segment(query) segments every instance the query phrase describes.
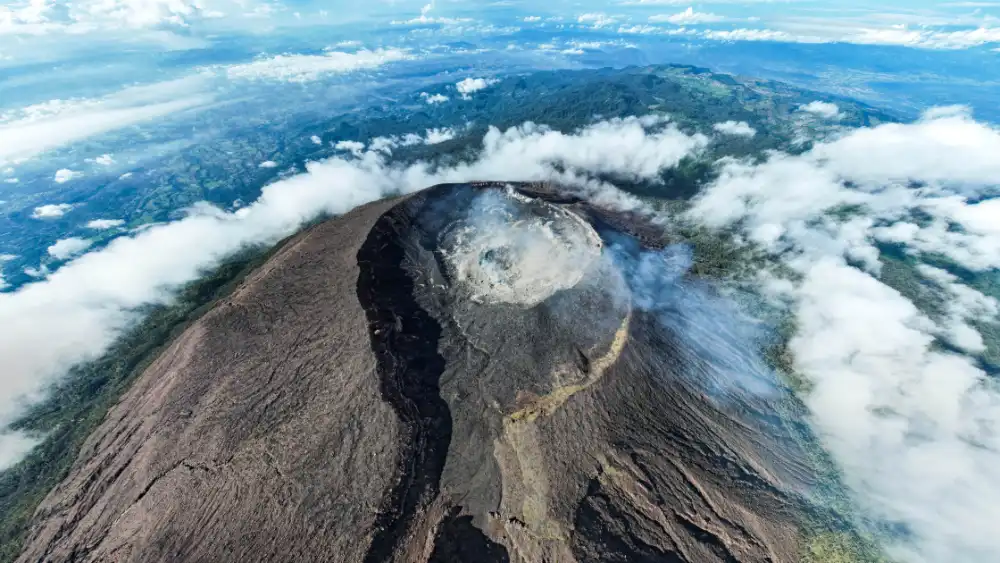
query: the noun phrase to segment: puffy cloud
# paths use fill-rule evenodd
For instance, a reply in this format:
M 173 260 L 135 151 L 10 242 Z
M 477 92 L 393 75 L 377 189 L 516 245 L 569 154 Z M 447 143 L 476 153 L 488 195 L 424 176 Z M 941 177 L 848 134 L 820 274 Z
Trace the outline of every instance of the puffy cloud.
M 434 94 L 432 95 L 426 92 L 422 92 L 420 95 L 423 100 L 429 105 L 441 104 L 449 101 L 449 97 L 442 94 Z
M 101 0 L 99 1 L 86 1 L 71 4 L 77 18 L 84 18 L 115 21 L 133 27 L 148 27 L 166 24 L 184 26 L 191 20 L 200 17 L 219 17 L 219 12 L 203 8 L 200 2 L 188 0 Z
M 588 24 L 595 28 L 600 28 L 618 23 L 618 19 L 612 16 L 609 16 L 603 13 L 585 13 L 578 16 L 577 21 L 582 24 Z
M 67 182 L 71 180 L 79 174 L 79 173 L 69 169 L 61 169 L 56 172 L 54 177 L 54 181 L 59 184 Z
M 633 178 L 653 179 L 708 142 L 703 136 L 688 137 L 660 117 L 600 122 L 570 135 L 529 123 L 503 132 L 492 127 L 484 138 L 477 159 L 447 167 L 422 161 L 408 165 L 393 164 L 385 152 L 356 146 L 351 153 L 306 165 L 307 171 L 264 187 L 258 201 L 230 213 L 204 204 L 193 208 L 185 218 L 119 237 L 105 247 L 80 256 L 44 279 L 0 296 L 0 357 L 4 357 L 4 375 L 0 397 L 0 424 L 9 424 L 26 405 L 42 399 L 46 390 L 72 365 L 97 357 L 135 320 L 139 306 L 170 301 L 173 290 L 192 280 L 219 261 L 247 245 L 276 242 L 320 214 L 341 214 L 356 206 L 389 195 L 409 192 L 439 183 L 492 178 L 529 181 L 555 180 L 578 187 L 584 193 L 623 205 L 640 205 L 596 178 L 597 173 Z M 6 448 L 2 451 L 12 455 L 24 449 Z M 434 140 L 440 132 L 417 138 Z
M 72 204 L 60 203 L 62 204 L 48 204 L 36 207 L 33 212 L 32 217 L 38 219 L 44 219 L 57 218 L 64 215 L 74 207 Z
M 337 150 L 346 151 L 354 153 L 359 154 L 365 149 L 365 144 L 360 142 L 354 141 L 340 141 L 333 146 Z
M 790 344 L 795 369 L 812 383 L 805 400 L 821 439 L 842 468 L 846 482 L 872 517 L 907 529 L 906 537 L 896 538 L 891 550 L 901 560 L 922 563 L 949 561 L 987 563 L 1000 551 L 1000 539 L 988 528 L 1000 518 L 1000 436 L 994 430 L 1000 422 L 1000 394 L 972 356 L 985 346 L 976 323 L 996 322 L 997 302 L 945 271 L 924 264 L 916 269 L 928 284 L 927 299 L 941 303 L 939 313 L 927 312 L 879 279 L 881 256 L 875 240 L 892 240 L 918 259 L 926 252 L 940 252 L 967 267 L 996 268 L 1000 263 L 1000 230 L 991 219 L 1000 209 L 993 199 L 980 199 L 995 194 L 1000 165 L 995 157 L 1000 132 L 955 110 L 936 110 L 913 124 L 890 124 L 852 131 L 796 156 L 776 154 L 761 163 L 723 161 L 719 177 L 694 202 L 689 217 L 712 227 L 737 228 L 742 238 L 762 245 L 797 275 L 786 279 L 767 278 L 766 285 L 789 301 L 797 330 Z M 951 344 L 955 351 L 942 350 L 937 340 Z
M 958 277 L 944 270 L 920 263 L 917 271 L 936 287 L 943 302 L 944 317 L 938 321 L 939 335 L 956 347 L 971 353 L 980 353 L 985 351 L 985 345 L 982 337 L 970 323 L 972 321 L 985 322 L 995 322 L 1000 311 L 1000 305 L 995 298 L 987 296 L 976 290 L 960 283 Z
M 745 122 L 731 121 L 722 122 L 714 124 L 712 128 L 716 131 L 724 134 L 736 136 L 751 137 L 755 136 L 756 130 L 747 123 Z
M 114 160 L 110 154 L 103 154 L 94 160 L 95 163 L 104 166 L 109 166 L 114 164 Z
M 48 267 L 43 265 L 38 268 L 29 267 L 23 268 L 23 272 L 30 277 L 38 279 L 46 277 L 51 273 Z M 2 465 L 1 461 L 0 465 Z
M 455 84 L 457 90 L 462 96 L 465 99 L 469 99 L 471 94 L 484 89 L 499 82 L 499 79 L 491 78 L 473 78 L 469 77 Z
M 800 111 L 818 116 L 827 119 L 841 119 L 842 115 L 839 108 L 835 103 L 823 102 L 817 100 L 803 105 L 799 107 Z
M 428 145 L 439 144 L 454 139 L 456 136 L 456 132 L 450 128 L 435 128 L 426 130 L 424 142 Z
M 275 168 L 279 165 L 276 162 L 269 160 L 261 162 L 258 166 L 260 168 Z
M 99 230 L 104 230 L 119 227 L 125 224 L 125 221 L 120 219 L 98 219 L 90 221 L 86 224 L 87 228 Z
M 313 144 L 320 145 L 322 144 L 322 140 L 319 136 L 315 135 L 314 135 L 310 137 L 310 139 Z
M 65 260 L 83 252 L 92 245 L 92 241 L 76 237 L 70 237 L 72 238 L 62 239 L 48 247 L 47 251 L 49 255 L 58 260 Z
M 708 13 L 695 12 L 693 7 L 689 7 L 685 10 L 676 14 L 664 15 L 655 15 L 648 18 L 649 21 L 655 23 L 669 23 L 677 25 L 687 25 L 709 23 L 723 21 L 725 18 L 716 14 Z
M 539 16 L 526 16 L 522 18 L 522 21 L 529 23 L 533 23 L 541 21 L 542 18 Z
M 294 82 L 307 82 L 316 80 L 330 74 L 377 68 L 392 62 L 412 59 L 414 57 L 406 51 L 398 49 L 379 49 L 374 51 L 362 50 L 352 53 L 333 51 L 320 55 L 286 54 L 262 58 L 249 63 L 233 65 L 225 68 L 226 75 L 232 79 L 267 80 Z

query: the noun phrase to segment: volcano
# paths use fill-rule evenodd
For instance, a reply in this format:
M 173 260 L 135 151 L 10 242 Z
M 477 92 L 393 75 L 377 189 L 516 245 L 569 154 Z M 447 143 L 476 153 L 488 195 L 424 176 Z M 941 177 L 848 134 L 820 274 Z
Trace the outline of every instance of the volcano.
M 804 451 L 778 415 L 787 393 L 753 364 L 752 356 L 733 347 L 724 325 L 701 325 L 697 282 L 687 270 L 690 257 L 653 221 L 590 203 L 552 185 L 489 183 L 439 185 L 402 198 L 376 202 L 309 228 L 291 240 L 159 356 L 89 438 L 69 475 L 40 506 L 20 561 L 131 562 L 355 561 L 360 562 L 530 561 L 780 562 L 801 560 L 801 532 L 814 482 Z

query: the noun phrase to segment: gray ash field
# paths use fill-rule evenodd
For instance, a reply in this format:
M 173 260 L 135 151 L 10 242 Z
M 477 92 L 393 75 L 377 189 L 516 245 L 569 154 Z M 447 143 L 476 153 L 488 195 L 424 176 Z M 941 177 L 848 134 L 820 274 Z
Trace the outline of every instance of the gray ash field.
M 586 203 L 549 186 L 485 183 L 436 186 L 404 198 L 378 202 L 312 227 L 285 245 L 226 299 L 183 333 L 147 370 L 89 439 L 66 480 L 43 501 L 20 561 L 234 561 L 535 561 L 800 562 L 811 523 L 838 520 L 810 501 L 818 484 L 805 447 L 780 414 L 790 394 L 756 356 L 752 334 L 704 322 L 718 306 L 710 288 L 689 274 L 690 256 L 681 245 L 666 245 L 657 225 Z

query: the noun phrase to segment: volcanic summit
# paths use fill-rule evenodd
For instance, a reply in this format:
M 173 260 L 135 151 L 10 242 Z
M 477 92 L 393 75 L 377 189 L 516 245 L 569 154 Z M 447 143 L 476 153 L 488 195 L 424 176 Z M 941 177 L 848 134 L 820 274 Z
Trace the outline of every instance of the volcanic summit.
M 655 223 L 595 205 L 549 185 L 490 183 L 438 185 L 408 196 L 377 202 L 314 226 L 294 238 L 183 334 L 152 364 L 88 440 L 68 477 L 44 500 L 20 561 L 131 562 L 343 561 L 348 562 L 507 561 L 798 562 L 800 530 L 811 480 L 800 445 L 789 437 L 778 414 L 784 391 L 753 367 L 752 355 L 734 347 L 730 336 L 698 321 L 705 297 L 688 271 L 691 255 L 680 245 L 669 244 Z M 726 379 L 734 369 L 749 373 L 743 381 Z

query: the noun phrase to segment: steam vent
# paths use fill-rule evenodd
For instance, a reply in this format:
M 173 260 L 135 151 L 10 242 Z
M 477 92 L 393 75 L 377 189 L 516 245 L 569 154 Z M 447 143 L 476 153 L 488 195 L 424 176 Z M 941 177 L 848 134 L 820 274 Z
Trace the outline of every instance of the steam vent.
M 507 562 L 798 562 L 811 482 L 798 442 L 789 438 L 777 414 L 784 393 L 763 380 L 730 385 L 702 357 L 720 335 L 682 320 L 689 255 L 667 244 L 656 227 L 537 185 L 486 183 L 436 186 L 407 197 L 374 203 L 313 227 L 291 240 L 226 299 L 189 328 L 155 361 L 89 439 L 66 480 L 44 500 L 20 561 L 27 562 Z M 729 366 L 746 371 L 746 360 L 732 356 Z

